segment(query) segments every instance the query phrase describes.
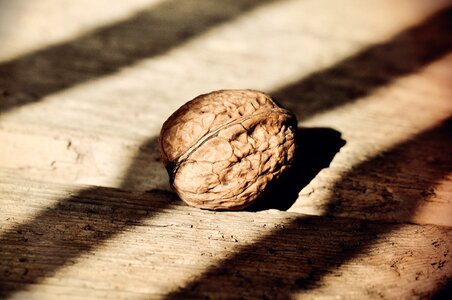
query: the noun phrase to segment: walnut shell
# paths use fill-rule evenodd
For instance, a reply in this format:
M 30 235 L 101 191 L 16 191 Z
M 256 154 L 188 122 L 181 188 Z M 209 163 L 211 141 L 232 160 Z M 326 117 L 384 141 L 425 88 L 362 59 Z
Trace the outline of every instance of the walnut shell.
M 171 115 L 163 125 L 160 135 L 160 143 L 162 159 L 169 174 L 171 186 L 186 203 L 193 206 L 206 209 L 242 209 L 253 203 L 264 194 L 269 183 L 276 181 L 293 163 L 295 151 L 295 136 L 297 125 L 296 116 L 281 107 L 269 96 L 261 92 L 250 90 L 220 90 L 199 96 L 188 102 Z

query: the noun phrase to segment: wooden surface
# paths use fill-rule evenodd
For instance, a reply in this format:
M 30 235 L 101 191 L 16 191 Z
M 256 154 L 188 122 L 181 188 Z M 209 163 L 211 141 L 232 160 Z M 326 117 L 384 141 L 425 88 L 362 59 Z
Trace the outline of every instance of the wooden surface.
M 236 1 L 193 0 L 65 1 L 41 0 L 0 2 L 0 208 L 0 297 L 17 299 L 164 299 L 217 298 L 274 299 L 438 299 L 450 293 L 452 270 L 452 56 L 452 1 L 412 1 L 242 0 Z M 198 94 L 221 88 L 252 88 L 271 93 L 299 118 L 300 159 L 289 178 L 261 203 L 243 212 L 211 212 L 188 207 L 171 191 L 158 153 L 157 138 L 162 123 L 175 109 Z

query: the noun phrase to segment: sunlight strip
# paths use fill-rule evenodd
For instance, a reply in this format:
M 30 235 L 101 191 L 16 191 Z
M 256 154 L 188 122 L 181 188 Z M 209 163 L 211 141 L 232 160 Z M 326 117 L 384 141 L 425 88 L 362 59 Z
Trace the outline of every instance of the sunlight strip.
M 98 0 L 94 1 L 86 0 L 73 1 L 69 0 L 36 0 L 32 1 L 22 0 L 2 1 L 0 5 L 0 36 L 2 43 L 0 50 L 0 63 L 55 44 L 71 40 L 99 27 L 114 23 L 130 17 L 143 9 L 148 9 L 165 0 L 136 0 L 120 1 Z
M 380 88 L 372 94 L 353 103 L 348 104 L 301 121 L 300 125 L 308 127 L 330 127 L 340 131 L 347 143 L 335 157 L 331 167 L 323 170 L 312 182 L 301 191 L 299 201 L 289 210 L 303 213 L 317 215 L 324 215 L 322 205 L 325 200 L 334 198 L 334 184 L 341 180 L 342 176 L 360 164 L 388 150 L 397 145 L 409 140 L 416 135 L 433 127 L 452 115 L 452 107 L 449 102 L 452 97 L 452 88 L 447 84 L 452 78 L 452 74 L 449 70 L 452 66 L 452 53 L 442 59 L 431 64 L 419 73 L 398 79 L 389 86 Z
M 307 75 L 312 72 L 329 66 L 349 55 L 353 54 L 369 44 L 383 41 L 402 29 L 415 23 L 446 3 L 439 1 L 427 7 L 424 1 L 388 1 L 384 6 L 376 2 L 364 25 L 360 16 L 369 11 L 368 7 L 359 1 L 348 1 L 333 4 L 328 1 L 296 1 L 278 2 L 258 8 L 234 21 L 215 28 L 167 53 L 138 63 L 111 75 L 87 82 L 48 96 L 38 102 L 11 110 L 0 116 L 0 124 L 9 131 L 17 130 L 32 135 L 42 135 L 49 143 L 57 145 L 59 141 L 53 141 L 53 136 L 61 136 L 67 139 L 78 135 L 89 136 L 93 150 L 88 149 L 83 161 L 74 161 L 70 151 L 66 160 L 70 163 L 62 169 L 45 173 L 46 179 L 62 182 L 92 183 L 116 187 L 137 147 L 150 137 L 158 135 L 162 123 L 169 114 L 186 101 L 201 93 L 220 88 L 255 88 L 271 92 L 292 81 Z M 118 139 L 129 145 L 137 145 L 130 148 L 132 152 L 112 156 L 104 155 L 103 160 L 107 164 L 99 164 L 92 152 L 97 149 L 102 152 L 111 140 Z M 8 143 L 1 151 L 0 164 L 7 164 L 13 154 L 33 155 L 25 140 L 18 139 L 15 143 Z M 54 158 L 50 155 L 32 163 L 22 164 L 20 168 L 49 168 Z M 388 11 L 399 14 L 397 18 L 385 18 Z M 19 153 L 11 147 L 24 148 Z M 340 24 L 331 31 L 331 24 Z M 265 34 L 256 34 L 256 27 Z M 77 174 L 77 179 L 65 174 Z M 108 161 L 117 165 L 113 169 Z M 21 161 L 17 155 L 14 161 Z M 357 34 L 350 37 L 351 32 Z
M 390 86 L 379 89 L 373 94 L 354 103 L 320 114 L 301 122 L 300 125 L 312 127 L 325 126 L 334 128 L 342 132 L 348 143 L 333 161 L 331 168 L 325 169 L 320 177 L 328 177 L 327 171 L 333 173 L 342 170 L 339 175 L 359 164 L 398 144 L 402 143 L 423 131 L 434 126 L 452 113 L 449 101 L 452 91 L 450 87 L 444 85 L 448 75 L 447 71 L 452 63 L 452 54 L 433 63 L 418 73 L 394 81 Z M 47 284 L 58 284 L 62 279 L 70 281 L 79 280 L 85 287 L 96 288 L 93 284 L 82 280 L 90 268 L 94 267 L 108 279 L 103 282 L 103 289 L 109 289 L 112 283 L 122 287 L 121 280 L 108 272 L 110 264 L 119 260 L 109 260 L 109 255 L 120 255 L 124 260 L 124 266 L 133 283 L 133 290 L 142 293 L 166 293 L 177 288 L 183 282 L 191 282 L 200 271 L 221 263 L 224 259 L 259 240 L 267 234 L 272 234 L 273 228 L 263 230 L 260 223 L 255 224 L 256 230 L 247 230 L 236 232 L 236 236 L 246 240 L 245 244 L 235 243 L 233 239 L 228 244 L 224 237 L 230 237 L 231 233 L 209 227 L 197 229 L 198 234 L 205 236 L 208 230 L 213 241 L 212 247 L 208 249 L 215 254 L 202 256 L 197 256 L 192 253 L 195 249 L 186 249 L 180 252 L 174 251 L 174 245 L 167 238 L 164 243 L 159 243 L 160 230 L 165 237 L 170 230 L 176 239 L 178 230 L 185 232 L 183 227 L 190 223 L 191 218 L 204 218 L 201 210 L 173 206 L 145 221 L 144 225 L 122 233 L 105 243 L 103 247 L 97 250 L 95 257 L 87 253 L 78 259 L 77 266 L 64 267 L 57 275 L 44 281 Z M 153 277 L 147 281 L 142 275 L 150 270 L 142 265 L 152 266 L 153 252 L 150 248 L 138 250 L 127 246 L 133 240 L 138 244 L 155 245 L 158 250 L 167 253 L 166 259 L 175 263 L 174 277 L 167 281 L 163 271 L 153 270 Z M 280 225 L 289 225 L 297 214 L 284 214 L 270 210 L 263 212 L 255 219 L 265 218 L 265 214 L 273 214 L 281 217 Z M 370 131 L 365 134 L 355 134 L 355 127 L 379 129 L 378 131 Z M 183 266 L 192 265 L 197 267 L 183 272 L 175 271 L 179 264 Z M 326 275 L 325 283 L 335 286 L 336 282 L 334 276 Z M 150 251 L 147 261 L 137 261 L 146 251 Z M 341 267 L 341 271 L 346 272 L 351 269 L 347 263 Z M 228 223 L 228 214 L 223 212 L 223 224 Z M 434 100 L 426 103 L 424 95 L 430 95 Z M 303 212 L 303 205 L 300 210 L 295 206 L 292 211 Z M 134 263 L 128 264 L 129 257 L 135 257 Z M 318 195 L 326 198 L 332 196 L 331 194 Z M 361 270 L 358 264 L 352 271 Z M 308 213 L 321 214 L 322 210 Z M 330 178 L 329 185 L 336 183 Z M 37 286 L 36 292 L 43 287 Z M 196 241 L 196 232 L 192 239 Z M 400 130 L 394 130 L 395 125 Z M 169 225 L 171 229 L 164 229 Z M 357 150 L 361 153 L 358 157 Z

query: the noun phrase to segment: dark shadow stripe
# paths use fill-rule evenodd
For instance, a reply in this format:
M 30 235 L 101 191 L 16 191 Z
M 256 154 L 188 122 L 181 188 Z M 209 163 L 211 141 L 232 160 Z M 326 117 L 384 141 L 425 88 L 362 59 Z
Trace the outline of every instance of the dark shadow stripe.
M 341 219 L 331 219 L 319 217 L 300 217 L 285 228 L 275 231 L 203 273 L 200 277 L 178 290 L 167 295 L 166 299 L 215 298 L 228 295 L 239 297 L 276 298 L 289 299 L 293 293 L 318 287 L 322 278 L 372 245 L 379 235 L 388 233 L 399 228 L 399 224 L 379 224 L 361 220 Z M 384 86 L 401 76 L 412 73 L 449 52 L 452 45 L 452 9 L 448 8 L 433 15 L 420 24 L 400 33 L 387 42 L 375 45 L 327 69 L 315 73 L 293 84 L 273 93 L 282 104 L 296 113 L 299 120 L 335 108 L 370 94 L 376 89 Z M 412 215 L 421 201 L 430 195 L 438 181 L 452 171 L 452 161 L 447 149 L 451 148 L 451 121 L 447 120 L 437 128 L 428 131 L 403 144 L 396 146 L 390 151 L 359 165 L 341 179 L 333 189 L 338 191 L 338 197 L 330 200 L 327 209 L 328 213 L 340 214 L 349 210 L 365 215 L 375 210 L 385 211 L 406 219 Z M 415 191 L 404 188 L 388 194 L 387 184 L 406 186 L 403 178 L 416 178 L 420 169 L 410 162 L 423 160 L 428 175 L 417 183 Z M 366 199 L 373 196 L 376 201 L 356 203 L 354 196 L 360 197 L 366 181 L 373 184 Z M 393 174 L 393 166 L 398 166 L 405 176 L 384 176 L 388 173 Z M 444 149 L 434 152 L 437 156 L 435 164 L 428 164 L 434 149 Z M 363 186 L 356 188 L 356 184 L 361 182 Z
M 376 89 L 384 86 L 397 78 L 417 71 L 428 63 L 438 59 L 452 50 L 452 9 L 448 8 L 433 15 L 421 23 L 398 34 L 388 41 L 371 46 L 355 55 L 344 60 L 327 69 L 316 72 L 274 93 L 275 98 L 282 104 L 294 112 L 301 121 L 317 113 L 335 108 L 371 94 Z
M 217 299 L 227 297 L 233 298 L 290 299 L 293 293 L 309 290 L 322 286 L 322 278 L 327 274 L 337 271 L 337 268 L 372 246 L 381 236 L 399 228 L 401 224 L 379 223 L 356 219 L 301 216 L 293 221 L 234 254 L 206 271 L 197 279 L 178 290 L 167 295 L 166 299 Z M 394 172 L 391 166 L 397 166 L 400 176 L 374 177 L 372 184 L 373 190 L 367 194 L 367 198 L 371 203 L 368 207 L 364 207 L 362 213 L 367 213 L 367 208 L 376 209 L 382 208 L 388 212 L 403 208 L 407 217 L 415 211 L 417 206 L 435 187 L 437 183 L 452 171 L 452 160 L 446 149 L 452 148 L 452 118 L 434 129 L 426 131 L 407 142 L 396 146 L 380 157 L 369 160 L 359 165 L 343 177 L 335 186 L 333 190 L 343 194 L 350 182 L 366 181 L 369 170 L 382 175 Z M 416 193 L 406 194 L 406 190 L 402 189 L 395 192 L 389 197 L 385 197 L 386 186 L 399 184 L 407 176 L 416 179 L 423 166 L 424 174 L 416 183 Z M 341 209 L 357 209 L 354 197 L 361 192 L 355 190 L 353 194 L 349 192 L 347 201 L 341 201 Z M 335 205 L 341 198 L 330 200 Z M 431 163 L 431 156 L 435 157 L 435 163 Z M 394 199 L 401 202 L 394 206 Z M 432 283 L 432 289 L 438 283 Z M 390 240 L 387 248 L 391 249 Z M 384 198 L 378 201 L 381 194 Z
M 129 226 L 139 224 L 143 219 L 152 217 L 156 211 L 161 211 L 172 198 L 156 192 L 138 197 L 124 192 L 124 202 L 111 203 L 106 195 L 112 193 L 118 197 L 119 190 L 100 188 L 92 188 L 81 192 L 77 195 L 61 201 L 53 207 L 41 213 L 28 223 L 19 225 L 4 235 L 0 241 L 0 253 L 14 253 L 12 260 L 0 260 L 0 294 L 6 296 L 26 287 L 27 284 L 35 283 L 52 274 L 62 266 L 69 263 L 83 253 L 94 250 L 96 246 L 124 230 Z M 376 234 L 393 230 L 395 226 L 383 227 L 372 225 L 374 229 L 368 231 L 366 221 L 352 221 L 358 225 L 348 224 L 346 220 L 335 220 L 330 224 L 321 218 L 313 217 L 305 219 L 301 219 L 284 229 L 276 231 L 261 241 L 241 251 L 219 265 L 204 273 L 199 280 L 193 282 L 186 287 L 170 295 L 169 298 L 209 294 L 211 289 L 219 287 L 217 280 L 226 283 L 225 289 L 231 288 L 232 276 L 221 277 L 220 270 L 230 268 L 226 274 L 245 274 L 245 280 L 258 281 L 260 277 L 254 272 L 256 265 L 263 264 L 269 271 L 276 270 L 285 264 L 280 261 L 290 261 L 294 268 L 287 270 L 285 277 L 275 277 L 275 281 L 260 282 L 269 289 L 274 283 L 277 291 L 285 291 L 280 287 L 287 288 L 288 295 L 295 290 L 307 288 L 316 285 L 322 276 L 363 250 L 373 241 Z M 67 216 L 70 220 L 72 227 L 79 227 L 80 231 L 62 230 L 51 236 L 43 236 L 36 229 L 48 224 L 52 226 L 63 221 Z M 292 256 L 284 254 L 285 249 L 292 249 L 292 254 L 304 250 L 302 246 L 305 242 L 317 245 L 309 256 Z M 284 104 L 303 107 L 303 98 L 297 94 L 298 89 L 292 88 L 294 96 L 286 95 Z M 313 273 L 305 267 L 310 264 L 309 257 L 322 259 L 318 273 Z M 342 234 L 353 238 L 355 230 L 362 233 L 350 241 L 352 249 L 345 248 L 339 241 Z M 331 229 L 340 228 L 338 235 L 333 235 L 330 240 L 322 240 L 316 232 L 317 228 L 327 236 Z M 89 227 L 83 228 L 87 220 L 96 220 L 97 226 L 91 234 Z M 130 166 L 129 173 L 141 168 L 142 161 L 135 160 Z M 444 19 L 444 13 L 440 13 L 419 27 L 430 26 L 435 18 Z M 341 251 L 351 252 L 335 262 L 335 256 Z M 92 204 L 94 208 L 88 211 L 83 207 L 79 207 L 77 203 Z M 410 213 L 414 210 L 418 199 L 414 199 L 409 207 Z M 81 230 L 87 230 L 87 239 L 80 240 Z M 47 259 L 51 255 L 58 255 L 54 263 L 50 264 Z M 259 287 L 250 285 L 248 293 L 257 292 Z M 356 82 L 351 80 L 351 85 L 359 85 L 360 77 L 352 77 Z M 24 274 L 13 273 L 19 270 L 24 270 L 30 266 L 28 273 Z M 407 72 L 396 72 L 389 78 L 393 79 Z M 136 211 L 127 207 L 129 202 L 135 203 L 131 207 L 142 207 Z M 116 211 L 126 209 L 126 214 L 117 216 Z M 290 92 L 290 87 L 276 94 L 281 95 Z M 354 176 L 359 176 L 359 172 L 345 177 L 342 182 Z M 155 144 L 155 140 L 151 139 L 143 148 Z M 304 231 L 313 233 L 303 241 Z M 279 254 L 272 258 L 264 254 L 275 252 Z M 64 255 L 62 248 L 74 249 Z M 413 47 L 423 48 L 425 45 L 413 43 Z M 324 245 L 330 245 L 331 251 L 326 253 Z M 29 260 L 20 261 L 25 252 Z M 311 114 L 320 111 L 320 107 L 312 110 Z M 267 244 L 276 248 L 268 251 Z M 436 180 L 427 183 L 431 188 Z M 329 93 L 334 93 L 334 89 L 330 85 Z M 240 290 L 236 287 L 229 291 L 237 292 Z M 38 247 L 41 245 L 50 245 L 50 248 Z M 325 75 L 317 78 L 321 83 Z M 336 209 L 337 203 L 333 203 L 332 209 Z M 111 224 L 111 219 L 115 220 L 115 224 Z M 295 109 L 302 116 L 306 115 Z M 346 103 L 339 101 L 336 105 Z M 339 70 L 347 71 L 339 66 Z M 323 109 L 331 108 L 326 105 Z M 418 69 L 412 67 L 413 72 Z M 368 166 L 378 168 L 372 164 Z M 376 45 L 380 48 L 385 45 Z M 352 96 L 348 101 L 354 100 Z
M 38 283 L 43 279 L 52 275 L 63 266 L 73 264 L 80 255 L 94 250 L 108 240 L 132 226 L 140 225 L 145 219 L 149 219 L 166 208 L 171 202 L 180 201 L 176 194 L 157 190 L 152 190 L 145 193 L 136 193 L 108 188 L 94 187 L 81 191 L 70 197 L 63 199 L 51 207 L 45 209 L 30 220 L 13 228 L 0 236 L 0 296 L 5 297 L 9 296 L 20 290 L 24 289 L 30 284 Z M 315 145 L 317 147 L 303 147 L 304 158 L 300 162 L 309 162 L 297 176 L 303 182 L 297 182 L 296 189 L 301 189 L 323 168 L 328 165 L 337 151 L 343 144 L 339 132 L 326 128 L 303 128 L 300 133 L 301 143 Z M 151 177 L 154 170 L 145 167 L 158 149 L 157 139 L 153 138 L 141 146 L 141 152 L 137 154 L 127 171 L 126 178 L 122 184 L 125 188 L 137 174 L 143 175 L 146 171 Z M 334 140 L 334 149 L 325 146 L 325 139 L 329 141 Z M 297 194 L 299 190 L 295 191 L 293 186 L 290 191 Z M 317 159 L 313 159 L 313 155 L 317 155 Z M 319 158 L 318 153 L 322 153 Z
M 140 60 L 162 54 L 169 50 L 217 25 L 231 20 L 250 10 L 273 0 L 229 0 L 225 1 L 207 0 L 167 0 L 135 15 L 129 19 L 115 24 L 97 29 L 74 40 L 49 47 L 4 63 L 0 64 L 0 111 L 5 111 L 15 107 L 38 101 L 45 96 L 70 87 L 76 84 L 115 72 L 122 68 Z
M 117 189 L 98 187 L 93 187 L 81 191 L 67 198 L 61 200 L 51 207 L 45 208 L 26 223 L 18 225 L 0 236 L 0 297 L 5 298 L 20 290 L 25 289 L 27 285 L 39 282 L 43 279 L 53 274 L 62 267 L 66 265 L 74 264 L 80 255 L 92 251 L 107 240 L 129 228 L 140 224 L 145 218 L 150 218 L 167 206 L 171 201 L 180 201 L 175 194 L 163 191 L 152 191 L 148 193 L 134 193 Z M 139 167 L 133 163 L 135 170 L 129 169 L 129 172 L 138 172 Z M 155 145 L 155 138 L 151 138 L 148 144 Z

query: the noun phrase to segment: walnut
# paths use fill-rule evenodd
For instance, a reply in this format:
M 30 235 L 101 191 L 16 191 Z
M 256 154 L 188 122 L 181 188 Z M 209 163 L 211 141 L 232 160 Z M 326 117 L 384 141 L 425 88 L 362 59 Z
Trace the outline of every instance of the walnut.
M 160 143 L 162 159 L 169 174 L 171 186 L 186 203 L 193 206 L 206 209 L 243 209 L 263 196 L 270 183 L 277 181 L 293 163 L 295 151 L 295 136 L 297 125 L 296 117 L 292 113 L 281 107 L 269 96 L 261 92 L 250 90 L 220 90 L 199 96 L 188 102 L 171 115 L 163 125 L 160 135 Z

